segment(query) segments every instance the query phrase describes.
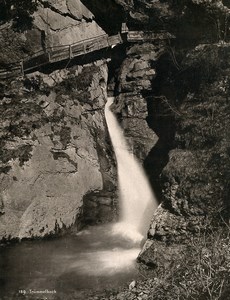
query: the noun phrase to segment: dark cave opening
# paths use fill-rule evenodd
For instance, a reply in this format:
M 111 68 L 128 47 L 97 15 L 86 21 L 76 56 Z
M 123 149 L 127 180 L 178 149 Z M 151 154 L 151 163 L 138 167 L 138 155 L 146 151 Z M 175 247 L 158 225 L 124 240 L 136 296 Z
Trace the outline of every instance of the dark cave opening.
M 144 96 L 147 102 L 148 114 L 146 120 L 150 128 L 155 132 L 159 139 L 147 156 L 144 161 L 144 168 L 159 202 L 162 202 L 162 181 L 161 176 L 162 171 L 169 161 L 169 151 L 175 147 L 175 140 L 176 124 L 178 116 L 177 113 L 177 96 L 179 91 L 175 89 L 175 84 L 172 79 L 178 71 L 172 60 L 170 53 L 166 53 L 159 58 L 155 65 L 156 73 L 157 75 L 153 81 L 152 86 L 153 86 L 152 91 Z
M 111 35 L 116 34 L 121 31 L 121 25 L 123 21 L 124 23 L 125 17 L 125 13 L 123 7 L 117 4 L 115 1 L 111 0 L 103 0 L 105 1 L 97 0 L 82 0 L 82 3 L 93 13 L 95 17 L 95 21 L 105 30 L 107 34 Z
M 114 96 L 118 95 L 118 89 L 119 83 L 118 81 L 119 73 L 121 66 L 127 55 L 126 52 L 126 47 L 125 43 L 114 48 L 114 50 L 112 53 L 111 59 L 108 63 L 108 84 L 107 82 L 108 87 L 107 88 L 109 97 L 110 96 Z

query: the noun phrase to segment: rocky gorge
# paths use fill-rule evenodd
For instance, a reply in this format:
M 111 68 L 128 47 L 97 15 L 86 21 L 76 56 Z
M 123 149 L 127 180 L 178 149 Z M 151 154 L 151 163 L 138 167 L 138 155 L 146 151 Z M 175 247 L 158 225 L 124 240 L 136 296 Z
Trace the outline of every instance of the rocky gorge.
M 71 71 L 56 71 L 47 76 L 34 73 L 23 79 L 11 82 L 12 86 L 10 94 L 4 96 L 2 100 L 2 137 L 1 160 L 2 179 L 1 234 L 3 239 L 41 237 L 52 233 L 56 233 L 64 227 L 69 227 L 76 222 L 76 217 L 81 215 L 80 211 L 83 195 L 85 198 L 86 207 L 94 206 L 94 214 L 97 215 L 100 204 L 111 212 L 106 214 L 106 218 L 112 218 L 112 199 L 108 202 L 108 196 L 102 196 L 104 187 L 108 195 L 115 189 L 114 168 L 114 161 L 110 154 L 103 117 L 102 109 L 104 101 L 99 84 L 99 79 L 107 80 L 107 65 L 101 60 L 92 65 L 81 67 Z M 77 73 L 85 80 L 82 86 L 78 85 L 78 91 L 73 81 Z M 93 191 L 100 198 L 99 203 L 93 204 Z M 84 83 L 92 87 L 85 91 Z M 90 202 L 85 196 L 91 193 Z M 103 211 L 101 217 L 97 218 L 98 223 L 103 216 Z M 78 193 L 74 192 L 77 185 Z M 103 141 L 98 144 L 98 138 Z M 12 110 L 16 111 L 16 117 Z M 98 73 L 102 75 L 98 78 Z
M 90 298 L 101 299 L 228 299 L 229 276 L 229 239 L 221 231 L 229 221 L 229 137 L 229 22 L 230 4 L 226 1 L 190 0 L 182 1 L 118 0 L 93 6 L 90 1 L 84 0 L 84 5 L 79 1 L 45 1 L 39 1 L 39 9 L 35 11 L 33 29 L 22 32 L 15 32 L 10 25 L 3 24 L 1 32 L 1 64 L 6 63 L 6 46 L 9 51 L 7 63 L 43 48 L 42 37 L 45 30 L 49 45 L 58 45 L 104 33 L 104 28 L 111 32 L 116 18 L 111 22 L 100 16 L 100 5 L 104 14 L 110 10 L 115 12 L 120 23 L 125 21 L 130 30 L 161 33 L 166 31 L 173 35 L 174 39 L 161 39 L 128 43 L 114 48 L 111 59 L 105 57 L 84 63 L 72 62 L 64 67 L 60 65 L 56 70 L 47 68 L 14 79 L 2 80 L 0 85 L 1 101 L 1 156 L 0 238 L 3 242 L 20 239 L 40 238 L 64 233 L 71 228 L 80 228 L 85 225 L 109 222 L 117 218 L 117 190 L 116 163 L 106 125 L 103 110 L 106 101 L 100 85 L 106 84 L 108 91 L 116 97 L 112 108 L 119 120 L 131 150 L 142 162 L 160 204 L 154 215 L 147 234 L 148 238 L 138 258 L 145 276 L 153 276 L 129 290 L 104 293 Z M 217 268 L 210 276 L 208 285 L 198 285 L 187 269 L 179 263 L 182 257 L 188 260 L 188 265 L 192 268 L 197 265 L 188 253 L 195 253 L 210 261 L 214 257 L 225 257 L 218 268 L 223 267 L 220 279 Z M 175 277 L 175 284 L 166 279 L 181 273 L 179 279 Z M 213 241 L 210 236 L 219 242 L 214 250 L 210 248 Z M 166 276 L 164 271 L 175 268 L 174 273 Z M 14 44 L 6 43 L 8 35 L 13 38 Z M 220 233 L 224 238 L 220 241 L 214 233 Z M 47 22 L 45 9 L 49 11 L 49 22 Z M 227 250 L 219 254 L 217 247 Z M 204 275 L 209 265 L 204 265 Z M 79 299 L 72 294 L 69 299 Z M 221 283 L 216 288 L 214 281 Z M 181 281 L 184 287 L 178 289 Z
M 107 81 L 108 73 L 106 59 L 102 59 L 82 66 L 74 66 L 68 69 L 56 70 L 48 74 L 37 72 L 29 74 L 25 76 L 2 82 L 1 87 L 2 98 L 1 103 L 1 200 L 1 239 L 6 240 L 11 239 L 41 237 L 57 233 L 79 221 L 87 209 L 93 216 L 86 216 L 89 222 L 101 222 L 100 219 L 113 220 L 113 204 L 116 196 L 111 196 L 115 189 L 115 167 L 108 140 L 103 113 L 103 108 L 105 100 L 100 87 L 100 81 Z M 71 42 L 73 32 L 78 30 L 81 34 L 85 34 L 79 27 L 83 24 L 74 17 L 68 26 L 62 22 L 62 15 L 48 8 L 56 16 L 51 16 L 49 20 L 54 22 L 59 16 L 63 34 Z M 20 42 L 31 43 L 30 30 L 27 35 L 23 33 Z M 33 18 L 38 21 L 43 12 L 42 8 L 35 13 L 40 15 Z M 95 26 L 96 30 L 102 30 L 90 21 L 88 26 Z M 95 34 L 95 30 L 91 29 L 86 32 L 90 35 Z M 58 41 L 66 43 L 59 34 Z M 41 30 L 35 21 L 35 30 Z M 24 54 L 20 53 L 12 53 L 18 57 Z M 83 213 L 82 206 L 83 201 L 86 205 Z M 93 201 L 95 195 L 99 202 Z M 65 30 L 70 30 L 66 36 Z M 86 7 L 84 12 L 89 13 Z M 76 186 L 78 190 L 77 195 L 75 190 Z M 4 39 L 4 31 L 1 38 Z M 93 206 L 93 213 L 90 212 Z M 52 36 L 52 41 L 56 40 Z

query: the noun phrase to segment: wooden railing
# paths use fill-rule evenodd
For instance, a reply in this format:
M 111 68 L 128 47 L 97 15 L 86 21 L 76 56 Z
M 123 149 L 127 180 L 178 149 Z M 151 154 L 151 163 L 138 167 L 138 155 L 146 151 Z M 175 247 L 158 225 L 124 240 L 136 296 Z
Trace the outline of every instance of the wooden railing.
M 148 41 L 161 40 L 165 40 L 174 38 L 176 37 L 167 32 L 163 32 L 157 33 L 149 31 L 150 32 L 138 31 L 129 31 L 127 34 L 127 41 L 130 42 L 137 42 L 141 41 L 143 42 Z
M 68 45 L 63 45 L 51 47 L 46 48 L 46 50 L 41 50 L 37 52 L 32 55 L 27 57 L 20 62 L 11 63 L 0 70 L 0 79 L 3 79 L 18 76 L 16 75 L 24 74 L 24 72 L 28 72 L 45 65 L 50 64 L 83 55 L 105 48 L 117 45 L 123 43 L 120 33 L 113 36 L 109 36 L 105 34 Z M 175 37 L 167 32 L 153 33 L 155 32 L 133 31 L 127 31 L 127 36 L 125 40 L 130 43 L 135 42 L 141 42 L 157 40 L 165 40 L 170 39 Z
M 41 50 L 37 52 L 32 55 L 27 57 L 20 62 L 11 63 L 4 68 L 0 69 L 0 79 L 13 77 L 40 67 L 49 64 L 61 61 L 83 55 L 109 47 L 117 45 L 123 42 L 120 34 L 112 36 L 108 36 L 107 34 L 105 34 L 92 38 L 83 40 L 79 42 L 68 45 L 63 45 L 52 47 L 47 48 L 46 51 Z
M 73 58 L 78 56 L 87 54 L 105 48 L 110 47 L 113 45 L 121 44 L 122 40 L 120 34 L 113 36 L 109 36 L 106 34 L 93 38 L 88 39 L 69 45 L 64 45 L 47 48 L 45 52 L 41 51 L 23 60 L 23 69 L 25 72 L 39 67 L 50 63 L 54 63 L 60 61 Z
M 9 64 L 5 67 L 3 68 L 0 68 L 0 79 L 11 78 L 11 77 L 15 77 L 22 74 L 22 64 L 19 62 L 15 63 Z

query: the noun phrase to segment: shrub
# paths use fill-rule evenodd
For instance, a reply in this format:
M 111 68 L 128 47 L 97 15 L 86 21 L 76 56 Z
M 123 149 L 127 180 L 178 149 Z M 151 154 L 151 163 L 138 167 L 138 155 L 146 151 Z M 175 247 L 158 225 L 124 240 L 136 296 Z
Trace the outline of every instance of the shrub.
M 0 19 L 3 23 L 9 20 L 13 20 L 13 24 L 15 28 L 16 29 L 20 31 L 27 30 L 25 29 L 31 28 L 32 24 L 32 19 L 33 21 L 32 14 L 36 11 L 38 4 L 39 3 L 35 0 L 0 0 L 1 9 L 0 14 Z
M 163 271 L 152 287 L 152 296 L 148 299 L 161 300 L 172 300 L 176 299 L 187 300 L 225 300 L 230 299 L 228 295 L 230 288 L 230 251 L 229 228 L 222 228 L 215 231 L 211 231 L 207 230 L 206 234 L 201 234 L 196 237 L 192 237 L 186 249 L 179 259 L 172 262 L 171 266 Z

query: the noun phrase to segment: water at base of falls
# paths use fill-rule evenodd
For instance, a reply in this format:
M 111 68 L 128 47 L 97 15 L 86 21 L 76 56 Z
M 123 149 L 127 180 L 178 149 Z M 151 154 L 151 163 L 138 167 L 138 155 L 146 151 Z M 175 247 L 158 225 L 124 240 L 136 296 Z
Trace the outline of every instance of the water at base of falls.
M 112 234 L 115 235 L 119 235 L 128 240 L 134 243 L 140 244 L 144 239 L 144 235 L 137 231 L 136 227 L 133 226 L 128 223 L 122 222 L 117 222 L 119 223 L 114 224 L 112 228 Z
M 100 226 L 93 226 L 74 235 L 67 236 L 49 240 L 35 241 L 24 241 L 18 244 L 13 245 L 1 248 L 0 257 L 0 299 L 20 299 L 19 290 L 26 290 L 29 299 L 38 299 L 38 295 L 34 294 L 28 294 L 30 290 L 40 291 L 49 290 L 56 290 L 56 294 L 43 294 L 40 299 L 67 299 L 71 293 L 75 293 L 76 299 L 80 299 L 80 292 L 85 291 L 112 289 L 127 284 L 138 277 L 138 271 L 136 267 L 136 258 L 140 250 L 140 245 L 113 234 L 113 224 Z
M 121 217 L 119 222 L 115 224 L 91 227 L 76 234 L 49 240 L 33 241 L 27 241 L 1 248 L 0 257 L 0 299 L 9 300 L 14 299 L 47 300 L 52 299 L 57 300 L 71 299 L 71 294 L 75 293 L 73 299 L 87 299 L 83 293 L 90 290 L 112 289 L 129 283 L 134 279 L 138 278 L 138 271 L 136 265 L 136 259 L 140 251 L 141 241 L 145 238 L 153 212 L 157 204 L 143 170 L 134 157 L 130 154 L 120 127 L 115 117 L 109 108 L 114 100 L 109 97 L 105 109 L 105 114 L 118 165 L 118 174 L 121 208 Z M 46 292 L 55 290 L 55 294 Z

